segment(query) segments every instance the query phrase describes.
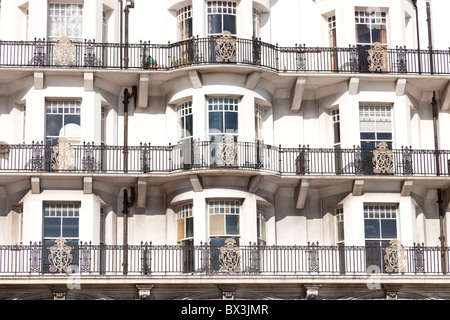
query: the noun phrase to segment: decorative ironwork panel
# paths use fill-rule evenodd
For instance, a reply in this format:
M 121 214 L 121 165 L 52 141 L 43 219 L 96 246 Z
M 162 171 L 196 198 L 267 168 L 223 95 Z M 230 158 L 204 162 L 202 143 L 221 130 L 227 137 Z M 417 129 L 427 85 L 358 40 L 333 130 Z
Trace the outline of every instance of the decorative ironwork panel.
M 369 66 L 369 71 L 373 71 L 377 72 L 386 71 L 387 69 L 387 51 L 385 47 L 380 43 L 376 41 L 368 51 L 369 55 L 369 57 L 367 58 Z
M 319 272 L 319 262 L 318 245 L 313 243 L 309 246 L 308 253 L 310 254 L 308 255 L 309 265 L 309 271 L 312 272 Z
M 296 67 L 297 71 L 306 71 L 306 57 L 304 52 L 297 52 L 296 55 Z
M 36 272 L 40 273 L 41 271 L 41 260 L 42 254 L 41 249 L 42 251 L 42 246 L 39 244 L 35 242 L 36 243 L 30 244 L 30 272 Z
M 217 56 L 216 57 L 216 61 L 219 62 L 236 62 L 236 40 L 231 34 L 229 31 L 223 31 L 221 37 L 215 40 L 217 44 L 215 48 Z
M 302 148 L 299 155 L 296 159 L 295 161 L 296 169 L 296 173 L 299 174 L 305 174 L 309 173 L 309 156 L 308 151 Z
M 101 63 L 99 59 L 97 58 L 95 53 L 93 41 L 89 40 L 86 43 L 86 51 L 84 55 L 84 63 L 86 67 L 95 67 L 101 65 Z
M 401 46 L 399 50 L 397 47 L 397 72 L 400 73 L 407 73 L 407 67 L 406 50 L 406 46 L 405 48 L 401 48 Z
M 352 72 L 357 72 L 358 70 L 358 50 L 356 46 L 352 46 L 349 48 L 350 52 L 350 59 L 349 64 L 351 73 Z
M 91 270 L 91 255 L 90 246 L 86 241 L 84 244 L 80 245 L 80 272 L 90 272 Z
M 74 169 L 74 150 L 66 138 L 61 138 L 58 140 L 58 144 L 52 147 L 53 152 L 52 155 L 52 168 L 55 170 L 69 170 Z
M 75 45 L 68 37 L 62 36 L 55 45 L 54 52 L 55 55 L 54 60 L 54 64 L 57 66 L 74 66 L 76 61 L 76 56 Z
M 83 149 L 84 151 L 84 155 L 82 161 L 82 166 L 84 171 L 94 171 L 98 170 L 100 166 L 98 162 L 95 160 L 93 144 L 89 143 L 85 144 Z
M 419 243 L 418 245 L 414 247 L 414 258 L 415 272 L 425 272 L 424 249 Z
M 45 41 L 39 38 L 39 39 L 35 41 L 34 47 L 34 56 L 32 60 L 32 64 L 38 66 L 42 66 L 46 65 L 46 56 L 44 48 Z
M 240 271 L 241 258 L 240 247 L 237 246 L 235 240 L 231 238 L 225 239 L 225 245 L 219 248 L 220 252 L 219 260 L 220 264 L 220 272 L 236 272 Z
M 374 166 L 374 170 L 373 168 L 374 173 L 394 173 L 393 164 L 394 166 L 393 155 L 392 150 L 389 150 L 389 149 L 386 142 L 379 142 L 377 148 L 373 151 L 373 155 L 372 162 Z
M 237 144 L 234 139 L 234 136 L 229 135 L 225 135 L 222 137 L 222 141 L 217 142 L 218 150 L 217 165 L 220 166 L 236 166 L 237 164 Z
M 43 145 L 41 144 L 36 143 L 35 145 L 33 142 L 32 148 L 32 152 L 31 150 L 32 155 L 31 159 L 29 161 L 26 166 L 27 169 L 34 170 L 38 171 L 43 170 L 43 163 L 44 159 L 43 154 Z
M 73 257 L 71 253 L 72 247 L 67 245 L 67 241 L 63 238 L 59 238 L 55 240 L 55 244 L 49 248 L 50 252 L 48 258 L 50 265 L 50 272 L 63 272 L 61 271 L 67 272 L 70 270 L 69 268 L 72 261 Z
M 384 258 L 386 265 L 386 272 L 406 272 L 406 264 L 407 262 L 406 251 L 401 244 L 399 240 L 390 240 L 390 246 L 385 248 L 386 254 Z
M 146 173 L 150 171 L 151 171 L 150 164 L 151 157 L 150 154 L 149 146 L 145 143 L 142 145 L 141 146 L 141 169 L 140 167 L 141 172 Z
M 402 156 L 403 174 L 406 175 L 412 175 L 414 171 L 413 170 L 412 156 L 412 152 L 410 148 L 406 147 L 407 148 L 402 149 Z

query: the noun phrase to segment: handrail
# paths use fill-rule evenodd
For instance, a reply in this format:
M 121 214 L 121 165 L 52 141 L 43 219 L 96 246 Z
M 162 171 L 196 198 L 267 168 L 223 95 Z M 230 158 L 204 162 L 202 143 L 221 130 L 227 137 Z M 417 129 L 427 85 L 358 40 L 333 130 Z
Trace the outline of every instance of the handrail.
M 124 50 L 128 50 L 128 69 L 155 70 L 173 70 L 191 66 L 225 64 L 250 66 L 263 68 L 278 72 L 288 72 L 303 73 L 307 72 L 342 73 L 417 74 L 450 74 L 450 50 L 419 50 L 402 47 L 388 48 L 376 43 L 372 45 L 351 45 L 347 47 L 307 47 L 303 45 L 284 47 L 267 43 L 257 39 L 248 39 L 236 38 L 224 34 L 220 36 L 202 38 L 194 37 L 186 40 L 165 44 L 154 44 L 149 41 L 128 44 L 127 46 L 114 43 L 100 43 L 90 40 L 76 42 L 66 38 L 55 40 L 36 39 L 32 41 L 0 41 L 0 67 L 57 67 L 111 69 L 119 69 L 123 67 L 121 59 Z M 429 70 L 431 64 L 435 70 Z
M 60 139 L 59 145 L 53 146 L 47 145 L 42 142 L 29 144 L 0 144 L 0 174 L 5 172 L 92 173 L 168 173 L 186 170 L 213 169 L 234 169 L 254 171 L 262 170 L 276 174 L 356 176 L 360 175 L 403 176 L 450 176 L 450 150 L 427 150 L 404 147 L 390 150 L 383 141 L 373 150 L 367 150 L 357 147 L 344 149 L 338 148 L 312 148 L 305 146 L 290 148 L 268 145 L 261 142 L 227 141 L 202 141 L 191 139 L 169 146 L 156 146 L 146 143 L 135 146 L 115 146 L 86 143 L 79 145 L 69 145 L 65 139 Z
M 445 275 L 450 270 L 443 270 L 442 256 L 448 261 L 449 249 L 418 244 L 411 246 L 403 246 L 394 238 L 387 247 L 375 246 L 353 246 L 335 245 L 327 246 L 311 243 L 304 245 L 258 245 L 254 244 L 240 245 L 232 239 L 227 239 L 225 244 L 219 247 L 203 243 L 196 245 L 155 245 L 150 242 L 126 246 L 127 254 L 127 275 L 136 274 L 145 276 L 156 275 L 187 274 L 191 276 L 202 275 L 213 275 L 222 276 L 251 274 L 256 276 L 279 275 L 331 275 L 335 276 L 350 275 L 374 275 L 375 270 L 378 275 Z M 0 245 L 0 276 L 17 275 L 52 274 L 119 275 L 124 274 L 122 253 L 125 247 L 120 245 L 96 245 L 84 242 L 70 241 L 60 238 L 53 243 L 46 240 L 45 244 L 35 242 L 28 245 Z

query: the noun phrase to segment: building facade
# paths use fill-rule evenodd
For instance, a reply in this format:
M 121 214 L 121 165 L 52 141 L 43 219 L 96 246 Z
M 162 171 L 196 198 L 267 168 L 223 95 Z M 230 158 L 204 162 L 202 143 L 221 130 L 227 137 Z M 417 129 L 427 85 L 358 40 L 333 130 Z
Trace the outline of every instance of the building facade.
M 0 18 L 0 299 L 446 299 L 450 297 L 449 257 L 450 145 L 450 40 L 445 31 L 450 24 L 444 15 L 450 5 L 444 0 L 240 0 L 220 1 L 198 0 L 132 1 L 98 0 L 2 0 Z

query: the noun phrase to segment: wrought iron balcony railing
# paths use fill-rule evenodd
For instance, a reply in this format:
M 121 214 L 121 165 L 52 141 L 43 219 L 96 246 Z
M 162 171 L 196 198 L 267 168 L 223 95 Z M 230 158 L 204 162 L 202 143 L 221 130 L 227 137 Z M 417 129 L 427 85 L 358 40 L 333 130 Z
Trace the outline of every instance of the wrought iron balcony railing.
M 189 66 L 219 64 L 234 64 L 255 66 L 279 72 L 305 72 L 378 73 L 405 74 L 450 74 L 450 50 L 424 50 L 408 49 L 404 47 L 388 48 L 377 43 L 365 46 L 333 47 L 308 47 L 304 46 L 284 47 L 263 42 L 257 39 L 249 39 L 235 38 L 226 33 L 218 37 L 194 38 L 169 44 L 153 44 L 149 42 L 143 42 L 136 44 L 98 43 L 94 41 L 74 42 L 64 37 L 56 41 L 41 40 L 29 41 L 0 41 L 0 67 L 60 67 L 83 68 L 125 68 L 124 59 L 126 59 L 126 67 L 131 69 L 170 70 Z
M 311 148 L 304 146 L 289 148 L 267 145 L 260 142 L 244 142 L 225 138 L 220 141 L 199 141 L 192 139 L 175 145 L 159 146 L 144 144 L 137 146 L 116 146 L 87 144 L 71 145 L 64 139 L 60 139 L 58 145 L 52 146 L 41 143 L 9 145 L 0 143 L 0 172 L 30 172 L 99 173 L 103 174 L 118 173 L 167 173 L 185 170 L 212 169 L 223 169 L 262 170 L 276 174 L 319 175 L 340 175 L 429 176 L 450 176 L 450 150 L 419 150 L 404 148 L 390 150 L 384 142 L 379 143 L 375 150 L 368 150 L 357 147 L 349 149 L 327 148 Z
M 205 275 L 332 275 L 363 275 L 386 274 L 409 275 L 442 275 L 448 273 L 449 248 L 418 246 L 404 247 L 396 240 L 392 240 L 388 246 L 321 246 L 316 243 L 309 243 L 303 246 L 271 246 L 251 245 L 239 246 L 234 239 L 229 238 L 222 247 L 211 246 L 207 243 L 196 245 L 155 245 L 147 243 L 126 246 L 114 245 L 94 245 L 82 242 L 74 244 L 60 238 L 46 245 L 35 243 L 27 245 L 0 245 L 0 276 L 15 275 L 63 274 L 110 275 L 134 274 L 139 275 L 170 275 L 174 274 Z M 125 249 L 127 251 L 126 260 L 122 257 Z

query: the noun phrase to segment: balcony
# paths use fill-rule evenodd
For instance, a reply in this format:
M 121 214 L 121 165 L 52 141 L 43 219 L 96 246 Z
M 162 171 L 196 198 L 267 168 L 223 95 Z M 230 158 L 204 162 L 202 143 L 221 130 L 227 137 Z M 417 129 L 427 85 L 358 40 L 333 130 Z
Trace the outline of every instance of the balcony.
M 404 47 L 388 48 L 376 43 L 370 46 L 353 46 L 337 48 L 329 47 L 308 47 L 304 46 L 284 47 L 263 42 L 259 40 L 235 38 L 226 33 L 218 37 L 194 38 L 174 43 L 162 44 L 153 44 L 147 41 L 136 44 L 98 43 L 94 41 L 74 42 L 67 38 L 62 38 L 57 41 L 48 41 L 39 39 L 34 41 L 0 41 L 0 67 L 21 67 L 44 68 L 55 67 L 116 69 L 171 70 L 192 66 L 223 64 L 242 65 L 262 68 L 277 72 L 314 73 L 366 73 L 409 74 L 450 74 L 450 50 L 424 50 L 408 49 Z
M 54 274 L 115 275 L 134 275 L 149 276 L 174 275 L 205 276 L 232 276 L 249 275 L 253 276 L 320 275 L 331 276 L 358 275 L 364 276 L 370 273 L 408 275 L 444 275 L 448 273 L 449 248 L 431 247 L 416 244 L 410 247 L 404 247 L 396 240 L 392 240 L 388 246 L 321 246 L 315 243 L 309 243 L 303 246 L 267 246 L 251 245 L 240 246 L 230 237 L 222 247 L 215 247 L 206 243 L 198 245 L 155 245 L 147 243 L 126 246 L 114 245 L 94 245 L 86 243 L 70 244 L 63 238 L 58 238 L 52 246 L 35 243 L 27 245 L 0 245 L 0 276 Z
M 450 150 L 416 150 L 408 147 L 390 150 L 384 142 L 379 143 L 375 150 L 366 150 L 356 147 L 348 149 L 326 148 L 310 148 L 306 146 L 295 148 L 287 148 L 255 142 L 237 141 L 224 137 L 223 141 L 202 141 L 191 139 L 174 145 L 162 146 L 155 146 L 145 143 L 138 146 L 117 146 L 86 144 L 72 145 L 62 138 L 57 145 L 52 146 L 41 143 L 9 145 L 0 143 L 0 173 L 85 173 L 108 174 L 126 173 L 133 174 L 147 174 L 170 173 L 201 170 L 233 169 L 253 172 L 257 171 L 280 175 L 318 176 L 323 175 L 352 176 L 400 176 L 407 177 L 414 176 L 425 177 L 450 176 Z

